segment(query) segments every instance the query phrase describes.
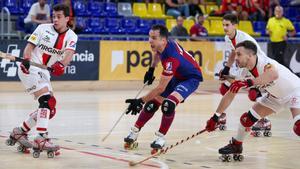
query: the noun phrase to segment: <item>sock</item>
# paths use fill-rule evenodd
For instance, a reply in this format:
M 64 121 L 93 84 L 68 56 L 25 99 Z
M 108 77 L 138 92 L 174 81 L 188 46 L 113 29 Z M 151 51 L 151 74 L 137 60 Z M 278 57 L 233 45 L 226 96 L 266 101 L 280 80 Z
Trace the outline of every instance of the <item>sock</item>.
M 236 141 L 241 142 L 243 142 L 246 136 L 249 135 L 250 131 L 250 128 L 247 128 L 243 126 L 243 125 L 239 123 L 239 125 L 236 137 L 235 136 Z
M 37 120 L 36 129 L 38 133 L 45 133 L 47 132 L 48 124 L 49 120 L 50 110 L 46 108 L 39 108 L 38 111 L 37 116 Z
M 169 116 L 163 115 L 162 117 L 161 124 L 159 130 L 159 132 L 163 134 L 163 135 L 167 135 L 166 134 L 168 131 L 172 123 L 175 116 L 175 111 L 170 115 Z
M 37 110 L 35 111 L 29 115 L 28 119 L 27 119 L 22 123 L 21 128 L 24 132 L 27 132 L 31 130 L 31 128 L 35 126 L 36 125 L 37 115 Z

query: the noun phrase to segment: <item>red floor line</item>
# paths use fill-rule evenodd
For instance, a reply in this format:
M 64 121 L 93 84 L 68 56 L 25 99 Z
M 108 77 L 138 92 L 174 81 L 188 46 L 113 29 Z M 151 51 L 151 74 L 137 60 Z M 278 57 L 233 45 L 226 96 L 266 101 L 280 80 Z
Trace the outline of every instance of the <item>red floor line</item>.
M 109 159 L 123 162 L 129 163 L 129 160 L 127 160 L 123 159 L 110 156 L 106 155 L 102 155 L 102 154 L 95 153 L 84 151 L 80 151 L 76 149 L 72 148 L 65 147 L 61 147 L 61 149 L 69 150 L 78 152 L 84 154 L 91 155 L 95 156 Z M 160 166 L 148 164 L 140 164 L 142 165 L 150 167 L 159 168 L 160 168 Z M 8 136 L 0 135 L 0 137 L 5 138 L 9 137 Z

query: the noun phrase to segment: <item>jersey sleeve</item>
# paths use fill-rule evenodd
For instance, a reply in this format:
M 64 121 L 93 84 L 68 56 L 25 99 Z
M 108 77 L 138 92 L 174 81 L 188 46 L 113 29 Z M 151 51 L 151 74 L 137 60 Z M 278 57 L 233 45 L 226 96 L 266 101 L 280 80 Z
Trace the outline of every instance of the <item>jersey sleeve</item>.
M 37 45 L 39 43 L 40 39 L 42 36 L 42 32 L 43 28 L 42 30 L 42 25 L 39 25 L 31 35 L 27 41 L 35 45 Z
M 168 58 L 162 61 L 163 69 L 162 75 L 167 76 L 172 76 L 176 73 L 177 69 L 179 66 L 179 60 L 175 58 L 171 57 Z
M 72 33 L 67 43 L 66 50 L 74 50 L 75 51 L 76 50 L 76 46 L 78 38 L 76 34 L 74 33 Z
M 287 29 L 287 30 L 291 31 L 295 30 L 295 28 L 291 22 L 291 21 L 287 19 L 286 25 Z

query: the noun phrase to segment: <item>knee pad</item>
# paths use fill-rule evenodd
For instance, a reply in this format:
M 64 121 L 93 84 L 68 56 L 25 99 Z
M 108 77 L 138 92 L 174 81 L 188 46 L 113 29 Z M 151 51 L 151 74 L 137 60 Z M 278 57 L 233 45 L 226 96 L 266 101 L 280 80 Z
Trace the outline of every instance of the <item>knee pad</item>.
M 169 99 L 165 99 L 162 103 L 161 109 L 163 114 L 167 116 L 171 116 L 174 112 L 175 111 L 176 103 L 173 101 Z
M 153 100 L 152 100 L 148 102 L 147 102 L 144 107 L 144 111 L 147 113 L 155 113 L 158 109 L 160 105 L 157 101 Z
M 219 93 L 220 91 L 221 95 L 225 95 L 229 89 L 229 87 L 224 83 L 223 82 L 219 88 Z
M 256 101 L 257 98 L 262 96 L 261 93 L 258 88 L 251 88 L 250 90 L 249 88 L 248 94 L 248 98 L 252 101 Z
M 245 127 L 251 127 L 254 123 L 258 121 L 258 119 L 252 115 L 251 111 L 247 112 L 249 113 L 245 112 L 240 118 L 240 123 Z
M 296 135 L 297 134 L 299 137 L 300 135 L 300 120 L 297 120 L 294 125 L 293 129 Z
M 54 96 L 48 95 L 44 95 L 42 96 L 38 99 L 39 103 L 39 108 L 47 108 L 51 110 L 53 110 L 55 108 L 56 104 L 56 100 Z

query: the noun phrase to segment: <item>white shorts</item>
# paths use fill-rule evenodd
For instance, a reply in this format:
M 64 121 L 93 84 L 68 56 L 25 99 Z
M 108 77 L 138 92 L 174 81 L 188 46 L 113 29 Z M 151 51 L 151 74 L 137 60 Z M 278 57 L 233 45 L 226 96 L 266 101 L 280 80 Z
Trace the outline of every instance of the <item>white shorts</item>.
M 52 91 L 52 87 L 50 81 L 50 74 L 48 70 L 41 69 L 33 66 L 31 66 L 29 70 L 30 73 L 28 74 L 24 74 L 21 70 L 19 66 L 18 71 L 18 75 L 23 85 L 25 86 L 26 92 L 32 94 L 37 91 L 45 87 L 48 87 L 49 91 L 53 92 Z
M 269 94 L 267 94 L 263 96 L 260 98 L 258 98 L 257 102 L 271 109 L 276 112 L 278 112 L 283 108 L 300 108 L 300 88 L 297 89 L 287 96 L 283 98 L 276 98 L 273 96 Z

